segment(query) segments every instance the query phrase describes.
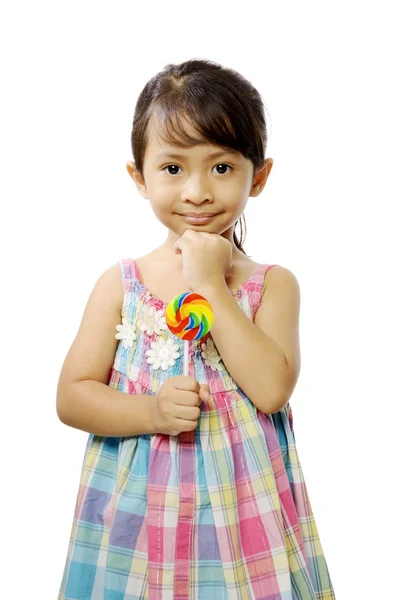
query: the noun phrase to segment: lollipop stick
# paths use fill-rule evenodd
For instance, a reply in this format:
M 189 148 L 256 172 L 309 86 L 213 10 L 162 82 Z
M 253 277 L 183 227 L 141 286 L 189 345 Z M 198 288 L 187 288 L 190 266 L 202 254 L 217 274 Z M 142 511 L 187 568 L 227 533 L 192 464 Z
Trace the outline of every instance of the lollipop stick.
M 184 340 L 184 375 L 188 376 L 188 361 L 189 363 L 188 348 L 189 344 L 187 340 Z

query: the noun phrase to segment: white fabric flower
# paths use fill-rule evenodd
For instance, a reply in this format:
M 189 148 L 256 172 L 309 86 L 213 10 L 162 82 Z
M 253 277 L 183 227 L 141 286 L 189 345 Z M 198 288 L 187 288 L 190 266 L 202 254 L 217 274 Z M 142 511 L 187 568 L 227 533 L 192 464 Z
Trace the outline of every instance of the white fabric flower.
M 122 317 L 122 324 L 115 325 L 118 332 L 115 336 L 116 339 L 122 339 L 122 345 L 125 349 L 132 346 L 137 337 L 135 332 L 134 327 L 126 317 Z
M 221 359 L 221 356 L 219 355 L 211 338 L 208 338 L 206 344 L 202 342 L 201 346 L 203 351 L 201 355 L 205 360 L 206 364 L 214 371 L 216 370 L 222 371 L 222 365 L 218 363 Z
M 147 357 L 147 363 L 152 364 L 154 369 L 162 368 L 162 370 L 167 370 L 169 366 L 173 366 L 175 363 L 175 359 L 181 355 L 177 352 L 179 345 L 175 344 L 172 338 L 165 339 L 161 337 L 150 344 L 152 349 L 151 349 L 146 352 Z
M 150 306 L 143 304 L 141 308 L 140 315 L 138 319 L 139 327 L 142 332 L 146 331 L 148 335 L 152 335 L 154 331 L 157 335 L 161 335 L 161 330 L 166 330 L 167 326 L 165 318 L 163 315 L 163 310 L 157 310 L 155 306 Z

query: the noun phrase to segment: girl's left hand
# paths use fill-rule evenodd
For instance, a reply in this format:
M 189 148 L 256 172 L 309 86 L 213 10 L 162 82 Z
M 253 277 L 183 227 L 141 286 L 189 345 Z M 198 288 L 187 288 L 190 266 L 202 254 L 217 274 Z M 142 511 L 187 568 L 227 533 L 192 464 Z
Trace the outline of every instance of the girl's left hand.
M 174 252 L 177 254 L 182 253 L 182 261 L 183 275 L 191 291 L 201 294 L 201 289 L 210 286 L 225 285 L 225 274 L 232 268 L 232 245 L 230 241 L 218 234 L 213 234 L 186 229 L 184 233 L 176 242 L 174 246 Z

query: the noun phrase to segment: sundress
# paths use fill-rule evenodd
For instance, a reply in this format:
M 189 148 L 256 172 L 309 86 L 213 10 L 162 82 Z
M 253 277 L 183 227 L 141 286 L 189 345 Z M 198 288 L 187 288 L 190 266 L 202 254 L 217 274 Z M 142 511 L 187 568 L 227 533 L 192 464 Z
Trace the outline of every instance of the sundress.
M 83 460 L 67 556 L 58 600 L 332 600 L 335 596 L 309 499 L 297 450 L 290 403 L 277 413 L 265 414 L 258 410 L 229 374 L 213 342 L 211 330 L 204 338 L 189 341 L 189 376 L 209 385 L 213 402 L 201 402 L 197 429 L 174 436 L 159 433 L 120 437 L 89 435 Z M 124 292 L 120 323 L 114 336 L 119 340 L 108 384 L 111 388 L 130 394 L 156 395 L 167 378 L 183 374 L 183 341 L 172 334 L 164 322 L 167 303 L 154 296 L 142 282 L 136 261 L 128 258 L 118 260 Z M 261 301 L 261 291 L 266 273 L 275 265 L 257 264 L 250 278 L 231 293 L 243 311 L 253 322 Z

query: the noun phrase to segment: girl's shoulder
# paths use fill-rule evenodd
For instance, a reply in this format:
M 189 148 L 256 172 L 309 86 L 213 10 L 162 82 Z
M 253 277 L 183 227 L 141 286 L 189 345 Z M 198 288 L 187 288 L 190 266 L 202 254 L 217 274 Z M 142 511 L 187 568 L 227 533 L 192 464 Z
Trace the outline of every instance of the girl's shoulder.
M 263 297 L 268 287 L 277 286 L 282 288 L 282 284 L 287 285 L 292 285 L 292 287 L 298 287 L 298 281 L 296 277 L 293 272 L 289 269 L 281 265 L 275 264 L 265 264 L 260 264 L 260 267 L 265 267 L 265 275 L 261 292 L 261 297 Z

